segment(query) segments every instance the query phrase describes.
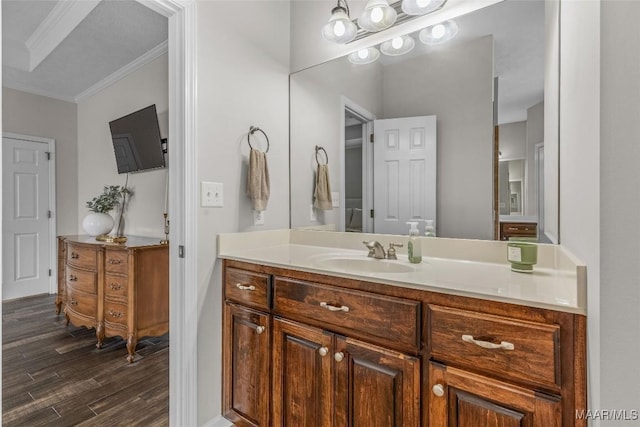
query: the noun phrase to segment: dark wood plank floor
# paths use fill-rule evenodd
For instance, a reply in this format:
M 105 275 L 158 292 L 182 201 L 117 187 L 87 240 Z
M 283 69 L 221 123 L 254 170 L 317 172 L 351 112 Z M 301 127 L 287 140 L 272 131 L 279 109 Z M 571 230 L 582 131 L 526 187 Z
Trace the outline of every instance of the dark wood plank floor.
M 66 324 L 65 315 L 55 315 L 54 296 L 45 295 L 3 302 L 2 329 L 2 426 L 168 426 L 168 399 L 169 335 L 141 340 L 138 344 L 134 363 L 130 364 L 126 361 L 125 342 L 119 338 L 107 338 L 102 349 L 95 349 L 96 338 L 94 329 L 79 328 Z

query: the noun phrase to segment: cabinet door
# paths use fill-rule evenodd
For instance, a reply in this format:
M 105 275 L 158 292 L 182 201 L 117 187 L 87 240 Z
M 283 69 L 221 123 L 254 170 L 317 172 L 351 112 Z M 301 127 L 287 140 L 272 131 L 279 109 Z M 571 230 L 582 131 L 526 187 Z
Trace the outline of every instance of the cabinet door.
M 273 427 L 299 427 L 332 426 L 333 422 L 332 347 L 332 335 L 322 330 L 275 318 L 273 332 Z
M 420 427 L 420 362 L 418 358 L 336 335 L 336 351 L 334 355 L 336 375 L 336 426 L 345 427 Z
M 232 421 L 239 426 L 261 426 L 265 427 L 269 425 L 269 395 L 270 331 L 268 315 L 233 304 L 226 303 L 224 311 L 223 371 L 224 385 L 223 409 L 225 417 Z
M 561 423 L 561 404 L 559 398 L 546 395 L 457 369 L 431 362 L 429 368 L 429 386 L 428 395 L 429 427 L 559 427 Z

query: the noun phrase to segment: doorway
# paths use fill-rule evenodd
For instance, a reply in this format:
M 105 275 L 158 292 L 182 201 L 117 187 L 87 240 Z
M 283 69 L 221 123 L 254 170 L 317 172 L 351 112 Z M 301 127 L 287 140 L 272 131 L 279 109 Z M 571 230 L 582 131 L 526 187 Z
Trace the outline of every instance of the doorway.
M 53 217 L 55 202 L 55 164 L 52 160 L 55 150 L 55 140 L 12 134 L 3 134 L 2 147 L 2 186 L 3 201 L 2 242 L 3 263 L 2 276 L 2 300 L 20 298 L 35 295 L 55 292 L 56 265 L 55 224 Z

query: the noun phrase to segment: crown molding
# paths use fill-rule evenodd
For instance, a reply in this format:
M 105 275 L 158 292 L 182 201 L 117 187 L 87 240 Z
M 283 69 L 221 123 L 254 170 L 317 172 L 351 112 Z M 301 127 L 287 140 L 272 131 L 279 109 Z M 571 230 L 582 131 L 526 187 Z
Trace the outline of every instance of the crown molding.
M 33 71 L 91 12 L 100 2 L 99 0 L 68 0 L 58 2 L 49 14 L 36 29 L 25 43 L 30 55 L 29 72 Z
M 145 65 L 149 63 L 168 52 L 168 41 L 165 41 L 160 44 L 103 79 L 90 87 L 81 93 L 75 96 L 73 102 L 79 102 L 84 99 L 94 95 L 115 83 Z

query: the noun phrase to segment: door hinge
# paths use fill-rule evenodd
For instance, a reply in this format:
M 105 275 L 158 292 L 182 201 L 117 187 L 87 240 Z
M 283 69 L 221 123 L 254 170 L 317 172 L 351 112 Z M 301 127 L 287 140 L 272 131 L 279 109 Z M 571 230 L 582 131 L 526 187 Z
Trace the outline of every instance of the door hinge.
M 179 258 L 184 258 L 184 246 L 180 245 L 178 247 L 178 254 Z
M 374 218 L 374 209 L 370 209 L 370 218 Z
M 47 218 L 50 218 L 48 219 L 52 218 L 52 212 L 53 211 L 49 210 L 47 212 Z
M 48 275 L 51 276 L 52 276 L 52 271 L 50 268 L 48 271 Z
M 47 152 L 49 151 L 45 152 L 47 160 L 51 160 L 51 152 Z
M 372 143 L 374 143 L 374 134 L 372 134 L 374 133 L 370 134 L 369 142 Z

